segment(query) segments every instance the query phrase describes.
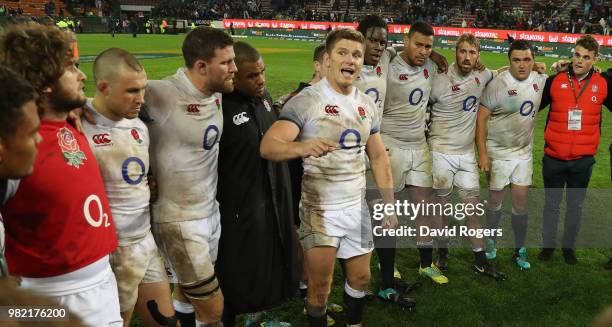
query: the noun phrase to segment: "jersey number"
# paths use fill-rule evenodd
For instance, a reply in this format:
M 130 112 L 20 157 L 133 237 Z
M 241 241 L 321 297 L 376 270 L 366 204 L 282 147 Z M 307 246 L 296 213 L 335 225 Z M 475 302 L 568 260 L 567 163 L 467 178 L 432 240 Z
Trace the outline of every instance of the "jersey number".
M 104 227 L 108 227 L 111 225 L 108 218 L 108 214 L 104 213 L 102 205 L 100 198 L 96 195 L 92 193 L 85 201 L 83 206 L 83 210 L 86 221 L 93 227 L 100 227 L 104 222 Z M 96 218 L 93 217 L 90 211 L 90 205 L 92 202 L 95 203 L 98 209 L 96 213 L 95 210 Z

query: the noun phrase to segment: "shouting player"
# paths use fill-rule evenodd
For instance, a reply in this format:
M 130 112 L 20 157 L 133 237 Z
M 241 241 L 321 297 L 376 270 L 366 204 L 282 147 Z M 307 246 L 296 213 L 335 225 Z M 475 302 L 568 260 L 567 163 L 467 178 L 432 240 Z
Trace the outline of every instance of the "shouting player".
M 326 78 L 313 86 L 305 89 L 286 104 L 280 118 L 265 135 L 261 147 L 262 156 L 271 160 L 287 160 L 299 157 L 304 157 L 304 174 L 302 184 L 300 239 L 303 247 L 308 276 L 307 312 L 310 326 L 327 326 L 326 303 L 331 287 L 335 257 L 344 259 L 345 274 L 344 297 L 348 326 L 361 326 L 364 296 L 370 280 L 369 264 L 372 247 L 370 220 L 363 192 L 365 185 L 365 154 L 369 157 L 374 177 L 383 194 L 386 203 L 393 203 L 391 174 L 386 153 L 379 134 L 379 119 L 374 101 L 356 88 L 354 84 L 359 75 L 363 62 L 365 40 L 361 33 L 351 30 L 340 29 L 329 33 L 326 43 L 325 63 L 329 69 Z M 398 219 L 393 215 L 383 218 L 383 228 L 395 228 Z

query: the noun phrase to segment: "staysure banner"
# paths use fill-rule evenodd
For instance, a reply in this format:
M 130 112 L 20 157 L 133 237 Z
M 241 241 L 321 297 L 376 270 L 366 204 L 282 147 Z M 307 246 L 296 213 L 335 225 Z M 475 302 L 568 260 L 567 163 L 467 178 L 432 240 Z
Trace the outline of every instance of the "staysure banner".
M 488 39 L 500 39 L 505 40 L 509 37 L 537 42 L 564 43 L 574 43 L 582 34 L 574 34 L 550 32 L 542 32 L 470 28 L 444 27 L 433 27 L 436 36 L 453 36 L 457 37 L 468 32 L 474 34 L 476 37 Z M 310 30 L 322 30 L 342 28 L 357 28 L 357 23 L 323 22 L 295 21 L 273 20 L 226 19 L 223 22 L 225 28 L 229 28 L 232 23 L 234 29 L 249 29 L 256 28 L 279 29 Z M 411 26 L 407 25 L 389 24 L 388 29 L 389 33 L 394 34 L 401 34 L 406 33 Z M 612 36 L 593 35 L 600 45 L 607 46 L 612 46 Z

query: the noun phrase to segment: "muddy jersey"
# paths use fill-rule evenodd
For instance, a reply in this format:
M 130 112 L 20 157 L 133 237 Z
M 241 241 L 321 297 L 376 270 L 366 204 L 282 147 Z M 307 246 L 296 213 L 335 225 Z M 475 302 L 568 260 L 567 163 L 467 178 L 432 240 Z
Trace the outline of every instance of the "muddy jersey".
M 217 93 L 207 96 L 197 89 L 186 76 L 184 68 L 180 68 L 176 74 L 159 81 L 149 81 L 146 93 L 146 113 L 152 121 L 148 124 L 151 140 L 151 167 L 158 184 L 158 199 L 152 206 L 153 222 L 177 222 L 212 217 L 218 210 L 218 204 L 216 200 L 217 174 L 219 143 L 223 126 L 223 118 L 221 110 L 221 94 Z
M 379 120 L 375 103 L 369 96 L 354 87 L 348 96 L 336 92 L 324 78 L 321 82 L 305 89 L 285 104 L 280 119 L 290 121 L 296 124 L 301 130 L 296 141 L 306 141 L 317 138 L 324 138 L 339 144 L 340 148 L 318 158 L 310 157 L 304 158 L 301 201 L 303 205 L 324 210 L 337 210 L 359 206 L 362 200 L 365 186 L 365 146 L 370 135 L 379 132 Z
M 476 122 L 479 100 L 486 86 L 493 78 L 492 72 L 487 69 L 483 71 L 472 70 L 468 75 L 462 75 L 454 63 L 446 74 L 437 74 L 433 79 L 433 87 L 430 97 L 430 103 L 433 103 L 431 111 L 431 124 L 429 136 L 429 143 L 432 151 L 450 154 L 474 153 Z
M 433 79 L 436 73 L 433 62 L 428 58 L 423 66 L 411 66 L 398 54 L 391 62 L 389 66 L 389 73 L 387 79 L 387 89 L 381 125 L 381 133 L 393 140 L 394 145 L 406 149 L 421 149 L 427 146 L 425 138 L 425 123 L 427 106 L 432 86 Z
M 360 73 L 359 78 L 355 84 L 356 87 L 374 100 L 380 115 L 382 115 L 385 99 L 387 87 L 387 77 L 391 58 L 395 56 L 395 49 L 391 47 L 383 51 L 377 66 L 373 66 L 364 64 Z
M 95 118 L 96 124 L 94 125 L 84 120 L 83 125 L 90 146 L 98 162 L 112 214 L 114 219 L 120 246 L 136 243 L 145 237 L 150 228 L 150 217 L 149 206 L 150 192 L 147 177 L 149 166 L 149 135 L 146 125 L 139 119 L 123 119 L 119 121 L 110 120 L 96 111 L 90 99 L 87 103 L 86 107 Z
M 534 72 L 526 79 L 521 81 L 514 78 L 508 70 L 497 76 L 486 88 L 481 98 L 481 104 L 492 112 L 488 122 L 487 151 L 491 159 L 528 159 L 532 157 L 533 131 L 536 121 L 536 116 L 540 103 L 547 75 Z

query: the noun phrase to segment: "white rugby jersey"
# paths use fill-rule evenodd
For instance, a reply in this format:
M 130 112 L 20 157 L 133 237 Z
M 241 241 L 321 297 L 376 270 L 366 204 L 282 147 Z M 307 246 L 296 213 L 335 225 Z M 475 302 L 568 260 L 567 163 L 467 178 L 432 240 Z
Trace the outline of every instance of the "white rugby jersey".
M 147 175 L 149 168 L 149 135 L 146 125 L 139 119 L 123 119 L 119 121 L 110 120 L 96 111 L 92 104 L 92 100 L 88 99 L 86 107 L 95 117 L 96 124 L 93 125 L 84 120 L 83 125 L 90 147 L 98 162 L 116 229 L 120 245 L 133 244 L 145 237 L 150 228 L 150 217 L 149 206 L 150 192 L 148 184 Z
M 146 93 L 146 112 L 153 121 L 148 125 L 151 137 L 151 166 L 158 185 L 158 199 L 152 206 L 154 222 L 170 222 L 185 221 L 210 217 L 218 211 L 218 203 L 216 199 L 219 141 L 222 133 L 223 119 L 221 108 L 221 93 L 216 93 L 207 97 L 194 86 L 186 75 L 184 68 L 179 68 L 177 73 L 160 81 L 149 81 Z
M 432 83 L 436 73 L 433 62 L 428 58 L 423 66 L 410 66 L 399 54 L 390 62 L 387 80 L 387 90 L 381 125 L 381 133 L 390 137 L 394 142 L 396 146 L 407 149 L 421 149 L 426 146 L 425 133 L 425 123 L 427 106 L 432 87 Z
M 487 149 L 489 156 L 493 159 L 528 159 L 532 157 L 533 134 L 536 116 L 540 103 L 547 75 L 534 72 L 525 80 L 519 81 L 512 76 L 509 70 L 498 75 L 486 88 L 481 98 L 481 104 L 492 112 L 488 124 Z
M 302 195 L 301 200 L 304 205 L 325 210 L 336 210 L 359 206 L 364 194 L 365 182 L 365 146 L 370 135 L 378 132 L 380 123 L 375 103 L 369 96 L 354 87 L 349 95 L 344 95 L 337 92 L 331 87 L 326 78 L 318 83 L 305 89 L 286 103 L 281 114 L 280 119 L 292 121 L 301 129 L 297 141 L 305 141 L 317 138 L 322 138 L 339 143 L 340 149 L 331 152 L 319 158 L 309 157 L 303 160 L 304 173 L 302 181 Z
M 465 76 L 460 73 L 457 66 L 453 63 L 446 74 L 436 74 L 433 80 L 433 87 L 430 97 L 430 103 L 433 103 L 431 111 L 431 124 L 429 136 L 429 144 L 432 151 L 450 154 L 465 154 L 474 152 L 476 123 L 477 113 L 480 98 L 486 85 L 493 79 L 493 73 L 487 69 L 483 71 L 473 70 Z
M 379 112 L 379 115 L 382 115 L 385 99 L 387 87 L 387 77 L 389 69 L 389 65 L 391 58 L 395 56 L 395 49 L 391 47 L 384 50 L 377 66 L 373 66 L 364 64 L 361 70 L 359 78 L 355 84 L 356 87 L 374 100 Z

